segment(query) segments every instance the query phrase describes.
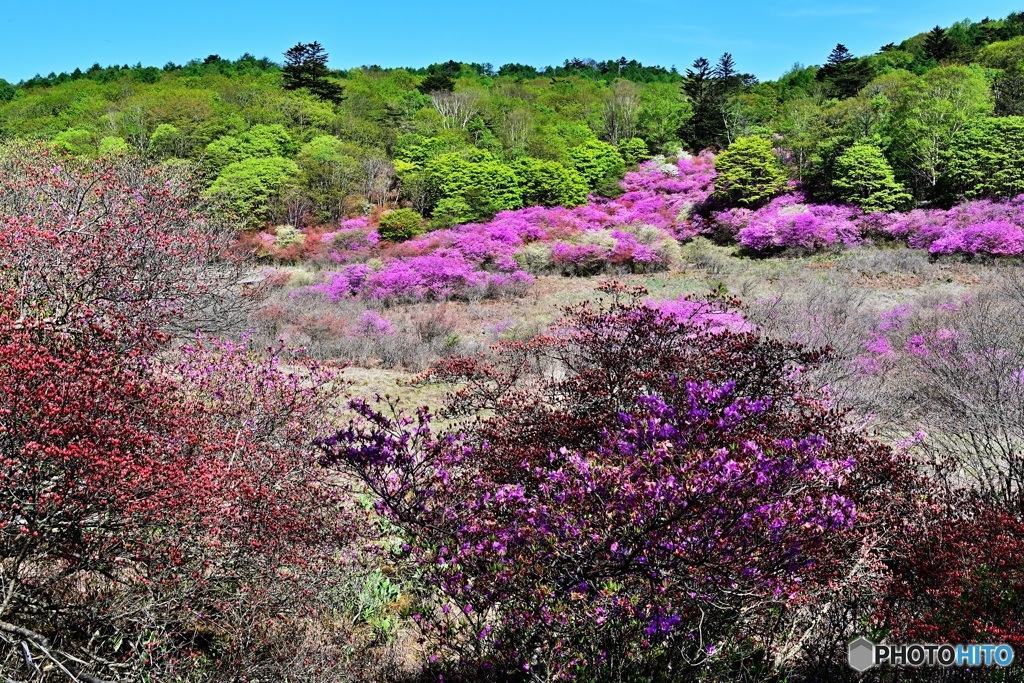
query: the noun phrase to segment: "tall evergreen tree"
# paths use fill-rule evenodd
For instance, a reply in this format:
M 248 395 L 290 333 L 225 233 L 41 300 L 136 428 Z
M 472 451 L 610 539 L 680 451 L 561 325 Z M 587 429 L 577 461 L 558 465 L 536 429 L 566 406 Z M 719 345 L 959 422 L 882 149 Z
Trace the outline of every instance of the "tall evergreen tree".
M 936 61 L 941 61 L 947 59 L 952 56 L 954 45 L 947 35 L 946 30 L 939 26 L 936 26 L 927 34 L 924 45 L 924 51 L 927 57 Z
M 856 59 L 848 49 L 842 44 L 837 44 L 830 54 L 825 65 L 819 69 L 816 75 L 816 80 L 825 83 L 831 96 L 844 99 L 855 96 L 871 79 L 873 75 L 870 65 L 864 60 Z
M 328 55 L 320 44 L 315 41 L 307 44 L 299 43 L 284 53 L 285 64 L 282 70 L 284 82 L 283 87 L 287 90 L 296 90 L 304 87 L 324 101 L 338 102 L 341 98 L 342 88 L 328 79 L 329 71 L 327 65 Z
M 686 72 L 683 89 L 691 104 L 693 114 L 682 127 L 681 136 L 694 151 L 720 146 L 725 136 L 725 123 L 723 118 L 721 101 L 723 94 L 718 82 L 716 71 L 707 59 L 700 56 Z

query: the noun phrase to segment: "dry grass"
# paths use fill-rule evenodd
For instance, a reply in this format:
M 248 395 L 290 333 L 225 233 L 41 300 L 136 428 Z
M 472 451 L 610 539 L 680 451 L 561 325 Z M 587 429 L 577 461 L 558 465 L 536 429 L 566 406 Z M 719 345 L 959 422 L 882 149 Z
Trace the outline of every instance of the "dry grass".
M 273 292 L 262 317 L 254 322 L 251 335 L 258 344 L 272 344 L 276 339 L 307 347 L 314 356 L 348 364 L 353 394 L 369 397 L 377 394 L 401 397 L 404 403 L 437 406 L 444 394 L 444 387 L 409 386 L 408 381 L 440 357 L 485 352 L 492 345 L 504 339 L 528 339 L 555 321 L 563 307 L 600 297 L 597 287 L 609 277 L 538 276 L 535 284 L 524 297 L 466 302 L 404 304 L 385 308 L 351 300 L 334 302 L 301 293 L 320 276 L 314 268 L 278 268 L 278 281 L 289 280 Z M 655 299 L 700 295 L 721 286 L 748 305 L 750 316 L 770 333 L 810 343 L 830 343 L 852 353 L 882 312 L 904 304 L 930 304 L 957 299 L 987 286 L 996 277 L 998 265 L 952 259 L 934 261 L 923 251 L 903 248 L 868 246 L 801 257 L 761 259 L 738 255 L 737 250 L 697 238 L 682 247 L 677 268 L 664 272 L 616 276 L 623 284 L 644 286 Z M 353 329 L 353 325 L 370 309 L 391 321 L 396 334 L 373 337 Z M 801 329 L 807 320 L 820 318 L 829 329 Z

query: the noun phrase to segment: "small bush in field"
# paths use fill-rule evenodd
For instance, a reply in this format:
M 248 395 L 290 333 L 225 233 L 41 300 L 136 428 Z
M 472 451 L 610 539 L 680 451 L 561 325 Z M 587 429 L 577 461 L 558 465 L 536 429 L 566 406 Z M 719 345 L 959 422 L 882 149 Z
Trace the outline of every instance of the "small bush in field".
M 400 208 L 384 214 L 380 217 L 379 224 L 377 231 L 381 238 L 393 242 L 399 242 L 407 240 L 423 233 L 424 229 L 422 216 L 413 209 L 405 208 Z

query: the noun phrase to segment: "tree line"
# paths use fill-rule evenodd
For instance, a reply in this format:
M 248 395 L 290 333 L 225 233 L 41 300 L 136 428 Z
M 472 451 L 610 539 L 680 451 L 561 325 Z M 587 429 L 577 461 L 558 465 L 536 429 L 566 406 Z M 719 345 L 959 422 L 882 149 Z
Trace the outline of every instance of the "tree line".
M 797 66 L 776 80 L 761 82 L 742 71 L 728 52 L 715 61 L 700 57 L 683 71 L 626 60 L 569 59 L 557 67 L 444 62 L 417 69 L 368 66 L 332 71 L 320 43 L 299 43 L 285 54 L 283 65 L 247 54 L 233 61 L 214 55 L 182 65 L 93 67 L 12 84 L 0 80 L 0 139 L 35 139 L 77 156 L 137 154 L 164 165 L 193 164 L 212 194 L 221 196 L 246 225 L 328 221 L 382 207 L 406 206 L 440 225 L 483 219 L 497 211 L 532 204 L 579 204 L 588 193 L 613 194 L 622 171 L 653 155 L 726 149 L 741 137 L 768 140 L 787 178 L 800 181 L 815 200 L 834 201 L 848 198 L 837 160 L 845 154 L 872 159 L 883 176 L 892 173 L 895 193 L 913 203 L 949 204 L 968 196 L 1004 196 L 1024 189 L 1012 142 L 1024 125 L 1024 20 L 1019 13 L 1000 20 L 965 21 L 928 31 L 860 58 L 838 44 L 821 66 Z

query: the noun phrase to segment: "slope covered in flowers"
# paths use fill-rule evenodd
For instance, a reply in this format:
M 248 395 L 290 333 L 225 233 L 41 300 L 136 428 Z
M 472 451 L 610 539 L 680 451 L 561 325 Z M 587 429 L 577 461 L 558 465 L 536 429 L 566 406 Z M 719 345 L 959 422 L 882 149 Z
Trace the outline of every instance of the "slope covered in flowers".
M 320 242 L 328 257 L 341 267 L 329 273 L 325 283 L 314 288 L 333 299 L 350 296 L 393 302 L 451 298 L 479 298 L 519 292 L 532 285 L 534 275 L 546 273 L 589 275 L 609 271 L 647 272 L 667 269 L 675 262 L 679 242 L 698 233 L 690 217 L 691 209 L 709 198 L 714 174 L 712 156 L 684 157 L 672 164 L 648 162 L 637 171 L 627 174 L 622 184 L 624 194 L 612 200 L 592 196 L 587 204 L 573 209 L 536 207 L 502 212 L 487 223 L 462 225 L 429 233 L 399 244 L 384 243 L 365 217 L 344 221 L 338 231 L 323 234 Z
M 534 207 L 502 212 L 489 222 L 466 224 L 431 232 L 402 243 L 383 241 L 367 216 L 343 221 L 337 230 L 312 236 L 312 243 L 304 244 L 288 232 L 260 236 L 271 254 L 302 246 L 303 254 L 333 263 L 324 282 L 311 288 L 333 300 L 353 297 L 390 304 L 428 300 L 492 298 L 526 292 L 538 274 L 593 275 L 609 272 L 652 272 L 671 268 L 677 259 L 679 244 L 701 233 L 734 243 L 744 252 L 754 254 L 805 253 L 875 241 L 897 242 L 935 254 L 1016 256 L 1024 252 L 1024 196 L 1003 203 L 984 199 L 948 209 L 919 209 L 904 213 L 865 213 L 853 206 L 811 203 L 796 186 L 759 209 L 724 208 L 714 203 L 714 157 L 707 153 L 695 157 L 684 155 L 670 163 L 660 158 L 643 164 L 620 183 L 624 194 L 614 199 L 591 196 L 587 204 L 576 208 Z

